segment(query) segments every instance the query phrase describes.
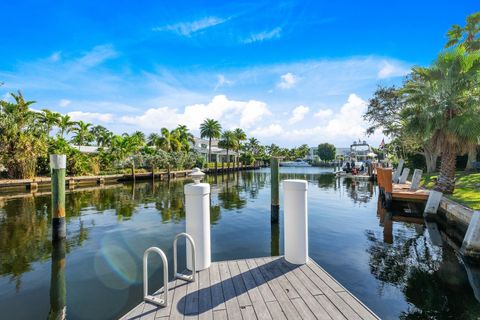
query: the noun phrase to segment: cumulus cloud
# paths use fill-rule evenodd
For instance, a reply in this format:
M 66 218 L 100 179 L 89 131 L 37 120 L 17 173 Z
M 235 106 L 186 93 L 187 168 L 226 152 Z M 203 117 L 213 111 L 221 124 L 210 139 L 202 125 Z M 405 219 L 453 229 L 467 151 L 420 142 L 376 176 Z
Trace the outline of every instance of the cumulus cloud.
M 276 137 L 283 134 L 285 132 L 284 131 L 281 125 L 277 124 L 272 124 L 263 127 L 259 127 L 251 131 L 251 134 L 256 137 L 267 138 L 271 138 Z
M 279 38 L 281 35 L 282 28 L 278 27 L 274 28 L 274 29 L 250 35 L 251 36 L 243 40 L 243 43 L 247 43 L 260 42 L 276 38 Z
M 77 121 L 81 120 L 87 122 L 93 123 L 100 122 L 109 123 L 113 121 L 114 117 L 112 114 L 108 113 L 98 113 L 86 112 L 78 111 L 75 111 L 67 113 L 71 118 L 73 121 Z
M 289 72 L 280 76 L 281 80 L 278 84 L 277 86 L 282 89 L 289 89 L 293 87 L 294 87 L 298 80 L 298 78 L 293 74 Z
M 197 130 L 202 122 L 207 118 L 212 118 L 220 121 L 225 128 L 241 127 L 247 129 L 265 117 L 271 114 L 265 102 L 255 100 L 243 101 L 230 100 L 224 95 L 217 95 L 207 104 L 199 104 L 187 105 L 182 113 L 178 109 L 166 107 L 148 109 L 144 114 L 137 116 L 123 116 L 120 120 L 124 123 L 138 126 L 142 128 L 151 129 L 157 129 L 161 127 L 173 127 L 180 123 L 186 125 L 193 130 Z
M 152 30 L 156 32 L 167 31 L 171 31 L 181 35 L 187 37 L 194 33 L 198 31 L 218 25 L 223 23 L 228 20 L 226 19 L 211 16 L 209 17 L 205 17 L 201 19 L 193 21 L 187 22 L 182 22 L 174 24 L 164 26 L 160 27 L 154 27 Z
M 319 111 L 314 114 L 314 117 L 322 119 L 324 118 L 328 118 L 332 116 L 333 114 L 333 110 L 329 109 L 320 109 Z
M 309 108 L 302 105 L 300 105 L 292 110 L 292 115 L 290 119 L 289 118 L 289 123 L 292 124 L 296 123 L 304 119 L 305 115 L 309 112 Z
M 317 138 L 321 137 L 323 141 L 329 141 L 333 142 L 337 145 L 347 145 L 352 141 L 359 138 L 364 137 L 367 125 L 364 121 L 362 116 L 367 107 L 367 102 L 352 92 L 348 97 L 346 103 L 342 105 L 339 111 L 335 113 L 331 110 L 331 117 L 325 125 L 303 128 L 297 128 L 289 130 L 284 130 L 280 125 L 276 124 L 257 128 L 251 132 L 260 139 L 268 139 L 275 138 L 276 141 L 280 140 L 296 144 L 303 143 L 309 143 L 313 145 L 319 142 Z

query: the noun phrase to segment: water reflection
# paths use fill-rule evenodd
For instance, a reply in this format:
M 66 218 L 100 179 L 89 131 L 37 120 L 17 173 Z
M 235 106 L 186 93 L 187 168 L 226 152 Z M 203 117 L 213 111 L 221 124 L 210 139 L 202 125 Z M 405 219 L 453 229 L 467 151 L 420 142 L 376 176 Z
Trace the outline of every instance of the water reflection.
M 431 221 L 424 221 L 421 214 L 422 210 L 417 210 L 414 206 L 406 204 L 396 208 L 392 211 L 387 211 L 378 203 L 377 212 L 380 225 L 383 226 L 383 236 L 371 230 L 366 230 L 366 237 L 370 243 L 367 251 L 370 255 L 369 264 L 371 274 L 380 281 L 379 292 L 390 285 L 399 289 L 405 296 L 406 301 L 410 304 L 408 310 L 400 312 L 399 319 L 470 319 L 477 318 L 480 313 L 480 307 L 476 300 L 479 283 L 476 270 L 463 265 L 456 250 L 443 242 L 448 241 L 446 235 L 442 236 L 438 225 Z M 402 224 L 399 228 L 395 228 L 394 224 Z
M 63 238 L 62 239 L 52 242 L 51 267 L 50 297 L 50 310 L 48 319 L 55 320 L 61 320 L 66 319 L 66 287 L 65 274 L 66 260 L 65 262 L 66 254 L 66 242 Z
M 23 299 L 24 303 L 44 307 L 35 311 L 25 310 L 24 318 L 63 318 L 76 319 L 92 318 L 101 314 L 103 318 L 115 318 L 136 305 L 141 297 L 141 257 L 145 248 L 153 245 L 163 247 L 171 260 L 171 243 L 175 234 L 183 230 L 185 217 L 183 187 L 189 180 L 138 181 L 131 183 L 67 191 L 66 201 L 67 219 L 67 240 L 60 244 L 51 244 L 50 199 L 48 195 L 33 196 L 27 193 L 16 199 L 0 198 L 0 318 L 8 318 L 20 308 L 13 302 Z M 347 288 L 353 291 L 383 318 L 423 319 L 427 318 L 444 319 L 448 318 L 463 319 L 474 318 L 479 315 L 480 271 L 477 265 L 462 261 L 456 254 L 450 231 L 432 222 L 425 222 L 416 215 L 421 209 L 414 205 L 402 205 L 389 212 L 377 206 L 377 189 L 373 183 L 342 178 L 338 179 L 330 172 L 311 168 L 282 168 L 280 179 L 307 179 L 309 183 L 309 212 L 311 256 L 342 281 Z M 212 255 L 214 260 L 230 259 L 282 254 L 283 236 L 281 231 L 282 211 L 280 207 L 280 223 L 272 223 L 271 218 L 269 169 L 206 177 L 211 186 Z M 161 283 L 161 272 L 152 269 L 152 287 Z M 161 264 L 152 257 L 152 267 Z

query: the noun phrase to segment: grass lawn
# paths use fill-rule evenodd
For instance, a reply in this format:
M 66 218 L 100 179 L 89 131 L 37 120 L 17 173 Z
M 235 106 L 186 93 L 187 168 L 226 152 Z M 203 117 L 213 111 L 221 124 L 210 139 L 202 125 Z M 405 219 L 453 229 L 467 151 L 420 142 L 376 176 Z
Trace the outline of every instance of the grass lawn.
M 446 196 L 454 201 L 458 202 L 475 210 L 480 210 L 480 173 L 468 173 L 461 171 L 456 173 L 456 181 L 457 179 L 455 190 L 453 194 Z M 434 184 L 437 177 L 438 173 L 434 173 L 432 174 L 424 174 L 422 178 L 422 185 L 426 188 L 432 188 Z

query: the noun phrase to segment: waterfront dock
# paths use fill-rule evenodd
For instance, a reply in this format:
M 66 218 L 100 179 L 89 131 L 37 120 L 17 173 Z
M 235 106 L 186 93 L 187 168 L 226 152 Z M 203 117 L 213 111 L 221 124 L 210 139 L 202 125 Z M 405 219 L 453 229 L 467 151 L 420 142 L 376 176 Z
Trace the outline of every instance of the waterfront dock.
M 281 319 L 380 319 L 375 314 L 310 258 L 306 264 L 300 265 L 291 264 L 282 257 L 265 257 L 250 259 L 213 262 L 209 268 L 199 271 L 195 283 L 177 279 L 169 283 L 168 305 L 164 307 L 159 307 L 147 302 L 142 302 L 121 318 L 126 320 L 141 319 L 233 319 L 270 319 L 274 320 Z M 163 295 L 163 289 L 159 289 L 155 296 Z

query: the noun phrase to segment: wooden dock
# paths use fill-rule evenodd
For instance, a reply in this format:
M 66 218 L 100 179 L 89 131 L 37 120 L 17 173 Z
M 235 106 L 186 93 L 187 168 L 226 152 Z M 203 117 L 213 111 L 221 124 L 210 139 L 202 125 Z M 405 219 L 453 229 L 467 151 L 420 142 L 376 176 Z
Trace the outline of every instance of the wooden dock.
M 426 201 L 429 195 L 429 191 L 424 189 L 410 190 L 410 183 L 400 184 L 392 183 L 392 168 L 377 168 L 377 181 L 381 192 L 385 194 L 385 196 L 391 200 L 398 201 Z
M 252 319 L 378 319 L 380 319 L 317 264 L 311 259 L 306 265 L 294 265 L 289 263 L 282 257 L 266 257 L 253 259 L 213 262 L 210 268 L 198 272 L 197 282 L 186 282 L 182 280 L 171 281 L 169 285 L 168 306 L 163 308 L 148 303 L 142 302 L 120 319 L 227 319 L 231 320 Z M 161 295 L 164 289 L 160 289 L 155 295 Z

